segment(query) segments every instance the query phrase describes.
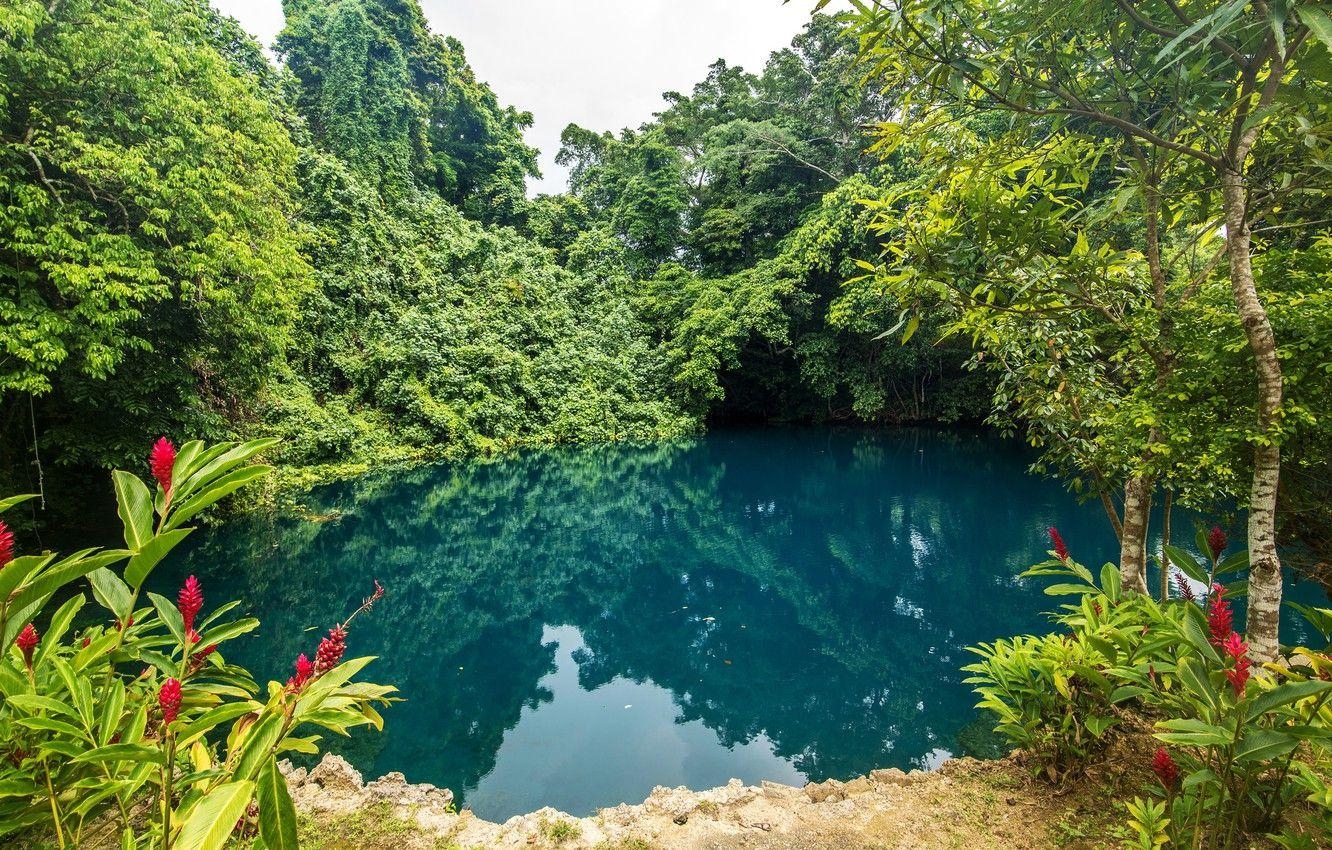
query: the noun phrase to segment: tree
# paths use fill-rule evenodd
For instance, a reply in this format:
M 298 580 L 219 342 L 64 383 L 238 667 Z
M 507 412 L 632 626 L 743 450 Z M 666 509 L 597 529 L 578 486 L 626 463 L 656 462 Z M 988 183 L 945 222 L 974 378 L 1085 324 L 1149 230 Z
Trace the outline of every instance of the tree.
M 284 0 L 287 25 L 277 42 L 285 63 L 299 81 L 295 102 L 319 144 L 347 161 L 365 179 L 397 196 L 413 187 L 429 189 L 481 221 L 518 224 L 525 209 L 525 178 L 539 175 L 535 150 L 524 143 L 522 133 L 532 124 L 531 114 L 500 106 L 494 92 L 474 75 L 459 41 L 431 33 L 416 0 L 339 0 L 333 3 Z
M 0 387 L 10 436 L 19 410 L 61 448 L 60 461 L 110 464 L 129 454 L 125 434 L 163 432 L 186 423 L 198 433 L 212 433 L 254 394 L 287 344 L 294 302 L 309 279 L 293 224 L 296 150 L 263 84 L 220 53 L 243 54 L 232 31 L 201 1 L 61 0 L 54 3 L 10 3 L 0 15 L 0 239 Z
M 1281 365 L 1270 320 L 1256 287 L 1252 266 L 1251 223 L 1280 187 L 1253 186 L 1252 155 L 1269 128 L 1310 109 L 1298 99 L 1278 99 L 1284 87 L 1313 86 L 1306 71 L 1312 62 L 1322 61 L 1317 33 L 1332 39 L 1332 20 L 1312 4 L 1250 4 L 1244 0 L 1195 3 L 1113 0 L 1056 9 L 1040 3 L 993 4 L 984 0 L 887 2 L 863 4 L 859 22 L 863 53 L 874 62 L 876 75 L 913 85 L 930 99 L 948 101 L 968 110 L 1000 109 L 1047 122 L 1052 128 L 1093 125 L 1143 149 L 1176 155 L 1199 167 L 1220 189 L 1230 281 L 1235 308 L 1243 325 L 1259 388 L 1253 434 L 1253 477 L 1249 495 L 1250 607 L 1249 637 L 1259 658 L 1275 656 L 1282 576 L 1275 546 L 1275 512 L 1283 426 Z

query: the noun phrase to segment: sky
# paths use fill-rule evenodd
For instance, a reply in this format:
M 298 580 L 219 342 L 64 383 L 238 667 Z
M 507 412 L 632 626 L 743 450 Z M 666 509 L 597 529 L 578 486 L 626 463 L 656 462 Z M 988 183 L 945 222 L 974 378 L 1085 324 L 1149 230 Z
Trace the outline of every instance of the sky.
M 543 180 L 528 184 L 531 192 L 560 192 L 566 187 L 566 173 L 554 163 L 562 129 L 570 122 L 599 131 L 638 126 L 664 107 L 660 93 L 672 90 L 687 92 L 706 75 L 708 66 L 719 57 L 758 73 L 770 52 L 786 46 L 807 20 L 815 0 L 655 0 L 420 0 L 433 31 L 460 39 L 479 78 L 489 83 L 502 102 L 531 112 L 535 120 L 526 141 L 540 149 Z M 234 17 L 266 46 L 271 45 L 283 24 L 280 0 L 210 0 L 217 9 Z

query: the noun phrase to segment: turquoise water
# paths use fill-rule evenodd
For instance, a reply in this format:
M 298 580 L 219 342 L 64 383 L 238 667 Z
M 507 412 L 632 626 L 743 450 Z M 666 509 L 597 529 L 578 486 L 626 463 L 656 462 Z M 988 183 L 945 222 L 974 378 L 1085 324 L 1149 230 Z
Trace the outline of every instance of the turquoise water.
M 412 781 L 449 787 L 479 815 L 498 820 L 548 804 L 575 814 L 644 798 L 656 784 L 711 787 L 736 776 L 748 783 L 850 777 L 877 767 L 932 767 L 948 756 L 993 747 L 960 672 L 967 644 L 1047 627 L 1040 614 L 1054 603 L 1017 574 L 1047 550 L 1046 527 L 1058 525 L 1078 559 L 1093 565 L 1115 557 L 1117 547 L 1099 505 L 1078 506 L 1057 484 L 1024 474 L 1030 456 L 1018 445 L 970 432 L 782 430 L 724 431 L 680 444 L 532 452 L 490 464 L 449 465 L 376 476 L 316 491 L 306 502 L 322 521 L 246 519 L 203 534 L 154 580 L 169 593 L 188 572 L 201 576 L 209 603 L 237 597 L 263 624 L 258 635 L 235 643 L 229 654 L 263 676 L 285 679 L 298 652 L 312 653 L 320 634 L 381 580 L 388 596 L 352 629 L 349 654 L 380 656 L 367 678 L 398 685 L 407 701 L 385 710 L 386 730 L 331 743 L 369 777 L 398 769 Z

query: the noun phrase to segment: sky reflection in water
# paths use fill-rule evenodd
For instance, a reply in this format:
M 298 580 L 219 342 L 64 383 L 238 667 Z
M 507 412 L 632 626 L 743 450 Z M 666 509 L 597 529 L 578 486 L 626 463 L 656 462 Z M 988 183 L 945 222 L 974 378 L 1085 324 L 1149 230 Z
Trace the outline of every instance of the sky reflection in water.
M 946 755 L 993 747 L 960 671 L 967 644 L 1047 627 L 1040 614 L 1056 603 L 1017 573 L 1045 555 L 1047 526 L 1058 525 L 1078 560 L 1099 565 L 1117 550 L 1100 506 L 1080 506 L 1055 483 L 1025 475 L 1029 455 L 1018 445 L 967 432 L 771 429 L 726 431 L 670 445 L 551 450 L 486 464 L 450 465 L 366 478 L 316 491 L 306 502 L 325 522 L 250 518 L 201 535 L 154 580 L 168 593 L 191 571 L 203 578 L 209 601 L 237 598 L 264 623 L 258 635 L 238 642 L 230 655 L 264 676 L 286 680 L 291 660 L 381 579 L 389 596 L 351 632 L 349 655 L 379 655 L 367 678 L 397 684 L 407 701 L 385 711 L 386 730 L 330 743 L 370 777 L 397 769 L 413 780 L 451 788 L 480 815 L 496 820 L 549 805 L 577 814 L 644 798 L 655 784 L 709 787 L 736 777 L 745 781 L 847 778 L 880 766 L 933 767 Z

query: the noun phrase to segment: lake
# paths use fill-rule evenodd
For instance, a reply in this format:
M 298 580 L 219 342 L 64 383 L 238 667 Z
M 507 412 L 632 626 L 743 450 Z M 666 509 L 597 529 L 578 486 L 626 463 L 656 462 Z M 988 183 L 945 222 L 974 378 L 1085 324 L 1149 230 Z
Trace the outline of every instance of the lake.
M 170 595 L 189 572 L 201 577 L 209 606 L 234 597 L 263 622 L 258 634 L 230 644 L 229 656 L 261 676 L 285 680 L 297 653 L 312 654 L 320 634 L 357 604 L 378 578 L 388 590 L 383 602 L 352 626 L 348 656 L 379 655 L 364 678 L 398 686 L 406 700 L 385 710 L 385 733 L 361 732 L 329 743 L 370 778 L 391 771 L 453 790 L 461 803 L 487 819 L 501 819 L 549 805 L 580 816 L 619 802 L 640 802 L 655 785 L 716 786 L 735 776 L 747 783 L 851 778 L 877 767 L 931 768 L 952 754 L 990 752 L 996 745 L 958 668 L 969 660 L 964 646 L 1020 632 L 1049 630 L 1040 613 L 1056 605 L 1037 582 L 1016 577 L 1048 549 L 1047 526 L 1059 526 L 1076 558 L 1093 566 L 1116 557 L 1117 546 L 1099 504 L 1080 505 L 1056 483 L 1025 474 L 1031 455 L 1022 445 L 973 431 L 809 429 L 727 430 L 672 444 L 533 451 L 490 463 L 454 464 L 377 475 L 317 490 L 304 500 L 316 521 L 251 516 L 197 535 L 153 580 Z

